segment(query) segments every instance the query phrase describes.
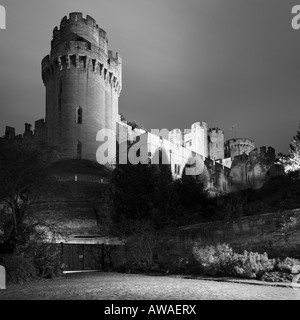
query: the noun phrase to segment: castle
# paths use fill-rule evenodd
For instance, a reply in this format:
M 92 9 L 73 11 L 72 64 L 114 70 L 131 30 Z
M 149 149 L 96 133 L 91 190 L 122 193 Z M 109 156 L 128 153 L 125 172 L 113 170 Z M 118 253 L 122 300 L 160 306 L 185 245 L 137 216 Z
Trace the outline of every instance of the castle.
M 202 170 L 195 173 L 202 181 L 211 194 L 218 194 L 231 192 L 247 188 L 260 188 L 268 177 L 281 171 L 274 165 L 275 157 L 275 151 L 272 147 L 256 149 L 253 141 L 249 139 L 237 139 L 225 140 L 224 134 L 219 128 L 209 128 L 207 123 L 195 122 L 188 131 L 183 133 L 180 129 L 172 130 L 166 138 L 143 130 L 135 129 L 120 119 L 118 101 L 122 88 L 122 59 L 120 55 L 109 50 L 106 32 L 97 25 L 95 20 L 87 15 L 85 19 L 81 13 L 72 13 L 68 16 L 63 18 L 59 27 L 54 27 L 50 53 L 42 61 L 42 79 L 46 89 L 46 118 L 35 122 L 35 127 L 33 132 L 31 125 L 26 123 L 24 135 L 16 135 L 13 127 L 7 127 L 3 139 L 9 141 L 16 141 L 36 147 L 41 143 L 57 148 L 64 159 L 83 159 L 96 161 L 96 152 L 100 142 L 95 140 L 100 129 L 109 129 L 115 132 L 116 136 L 132 142 L 134 148 L 134 137 L 139 136 L 147 153 L 147 157 L 151 158 L 157 150 L 164 150 L 173 173 L 174 179 L 181 177 L 186 167 L 194 164 Z M 114 160 L 107 165 L 114 165 L 118 160 L 118 140 L 109 145 L 110 150 L 115 154 Z M 142 145 L 136 144 L 136 149 Z

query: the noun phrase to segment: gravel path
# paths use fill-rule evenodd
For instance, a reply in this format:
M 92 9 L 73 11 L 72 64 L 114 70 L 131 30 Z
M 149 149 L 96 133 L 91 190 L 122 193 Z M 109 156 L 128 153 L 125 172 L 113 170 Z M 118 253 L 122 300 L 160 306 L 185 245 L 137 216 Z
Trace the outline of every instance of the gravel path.
M 63 278 L 20 285 L 9 285 L 6 290 L 0 290 L 0 300 L 74 300 L 96 299 L 101 300 L 221 300 L 300 300 L 300 289 L 274 287 L 257 285 L 190 279 L 183 279 L 178 277 L 168 276 L 152 276 L 125 274 L 94 272 L 96 273 L 74 274 L 67 275 Z

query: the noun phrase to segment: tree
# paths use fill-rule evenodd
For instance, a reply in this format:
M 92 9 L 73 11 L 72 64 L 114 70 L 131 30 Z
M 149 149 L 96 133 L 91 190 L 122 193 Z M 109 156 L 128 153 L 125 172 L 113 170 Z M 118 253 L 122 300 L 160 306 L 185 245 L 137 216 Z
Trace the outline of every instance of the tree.
M 3 233 L 4 242 L 13 252 L 19 240 L 30 234 L 29 230 L 33 230 L 38 222 L 32 222 L 28 225 L 25 224 L 25 220 L 30 218 L 29 216 L 31 204 L 39 197 L 44 186 L 50 187 L 46 182 L 47 176 L 45 167 L 42 158 L 37 151 L 29 150 L 19 145 L 9 144 L 2 142 L 0 144 L 0 204 L 1 206 L 0 211 Z
M 300 170 L 300 125 L 299 128 L 290 145 L 289 154 L 287 155 L 279 154 L 279 163 L 283 165 L 286 173 Z
M 199 181 L 193 176 L 183 176 L 182 179 L 173 180 L 171 169 L 169 164 L 154 165 L 150 164 L 144 165 L 140 164 L 136 165 L 129 164 L 125 165 L 118 165 L 113 173 L 111 181 L 104 199 L 101 204 L 103 208 L 102 213 L 105 217 L 104 223 L 108 228 L 109 233 L 116 235 L 121 234 L 125 235 L 136 233 L 137 226 L 141 223 L 155 229 L 161 229 L 166 227 L 175 226 L 199 222 L 207 204 L 208 193 L 204 189 L 203 183 Z

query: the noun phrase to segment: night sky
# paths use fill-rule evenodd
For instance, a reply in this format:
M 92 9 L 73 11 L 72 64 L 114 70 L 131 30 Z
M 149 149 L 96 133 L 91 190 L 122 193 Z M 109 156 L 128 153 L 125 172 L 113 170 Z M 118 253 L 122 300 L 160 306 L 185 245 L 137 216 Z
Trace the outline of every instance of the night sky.
M 292 7 L 300 2 L 289 0 L 83 0 L 0 0 L 0 4 L 7 8 L 7 30 L 0 30 L 0 135 L 4 134 L 5 125 L 16 127 L 17 133 L 23 133 L 25 122 L 31 123 L 45 116 L 45 90 L 41 77 L 41 60 L 49 53 L 53 27 L 60 24 L 62 17 L 76 11 L 91 15 L 107 33 L 111 50 L 119 52 L 123 58 L 123 91 L 120 98 L 119 111 L 129 120 L 136 120 L 149 129 L 175 128 L 188 129 L 193 122 L 204 121 L 211 127 L 218 127 L 223 130 L 227 139 L 234 137 L 234 132 L 229 129 L 236 124 L 236 137 L 243 137 L 255 140 L 256 146 L 273 146 L 277 152 L 287 153 L 290 141 L 300 125 L 300 31 L 291 29 Z

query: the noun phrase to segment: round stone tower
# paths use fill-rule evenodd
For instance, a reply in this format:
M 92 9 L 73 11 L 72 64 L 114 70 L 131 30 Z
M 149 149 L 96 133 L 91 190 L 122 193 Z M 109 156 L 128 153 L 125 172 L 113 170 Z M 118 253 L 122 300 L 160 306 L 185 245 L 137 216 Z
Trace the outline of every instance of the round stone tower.
M 231 157 L 232 161 L 233 160 L 235 156 L 243 155 L 244 154 L 249 155 L 250 153 L 255 147 L 254 141 L 246 138 L 239 138 L 237 139 L 231 139 L 226 141 L 225 144 L 225 157 L 227 158 Z
M 202 123 L 198 122 L 192 124 L 191 129 L 192 147 L 191 149 L 195 152 L 200 154 L 206 158 L 208 157 L 208 127 L 207 123 L 203 122 Z
M 72 159 L 84 159 L 96 161 L 96 152 L 100 144 L 96 139 L 98 131 L 102 129 L 111 129 L 116 133 L 116 123 L 118 115 L 118 100 L 122 87 L 122 60 L 119 54 L 114 55 L 108 48 L 108 40 L 105 31 L 100 28 L 94 19 L 89 16 L 83 17 L 82 13 L 70 13 L 69 18 L 65 16 L 61 21 L 60 28 L 56 27 L 53 31 L 53 39 L 51 43 L 51 53 L 42 60 L 42 76 L 46 91 L 46 135 L 47 143 L 51 146 L 57 147 L 63 158 Z M 116 147 L 115 142 L 111 147 L 115 153 Z

